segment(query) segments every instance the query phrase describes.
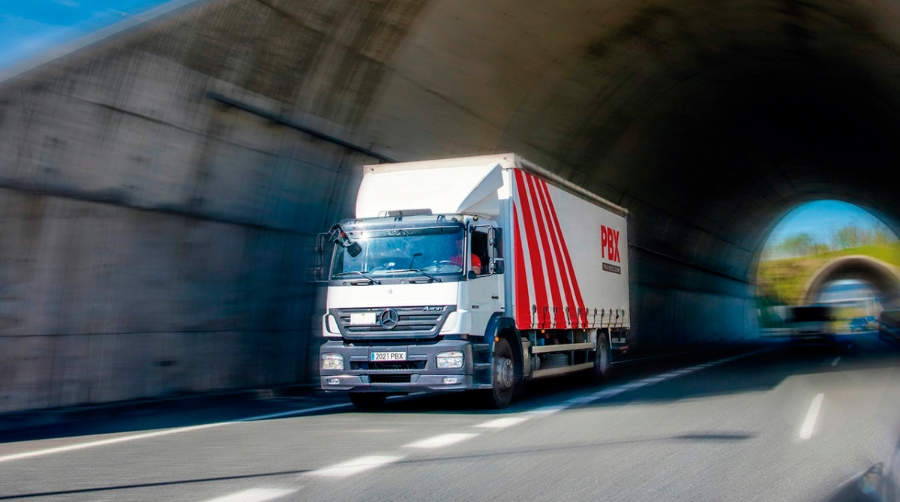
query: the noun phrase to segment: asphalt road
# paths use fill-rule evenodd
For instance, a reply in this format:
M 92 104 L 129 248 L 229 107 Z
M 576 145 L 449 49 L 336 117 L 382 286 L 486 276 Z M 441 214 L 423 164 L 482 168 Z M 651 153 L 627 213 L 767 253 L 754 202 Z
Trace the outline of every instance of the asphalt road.
M 138 500 L 207 501 L 320 500 L 324 501 L 515 500 L 868 500 L 891 499 L 900 426 L 900 348 L 867 332 L 835 347 L 777 345 L 684 356 L 622 367 L 609 383 L 589 386 L 572 377 L 531 385 L 528 394 L 503 411 L 480 410 L 458 395 L 391 400 L 381 412 L 357 412 L 343 400 L 324 401 L 317 397 L 275 398 L 200 410 L 175 411 L 151 416 L 122 416 L 84 424 L 0 435 L 0 500 Z

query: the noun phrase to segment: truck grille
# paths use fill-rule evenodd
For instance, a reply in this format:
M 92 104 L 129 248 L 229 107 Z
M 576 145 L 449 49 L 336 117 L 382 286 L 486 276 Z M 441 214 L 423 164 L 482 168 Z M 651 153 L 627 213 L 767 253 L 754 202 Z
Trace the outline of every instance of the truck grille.
M 338 320 L 339 328 L 344 337 L 350 339 L 363 339 L 368 338 L 377 339 L 436 337 L 451 311 L 455 311 L 455 306 L 409 306 L 407 307 L 388 307 L 345 309 L 331 309 L 330 313 Z M 351 322 L 352 314 L 374 314 L 374 322 L 362 324 L 355 324 Z M 386 312 L 391 309 L 396 312 L 395 322 Z M 381 322 L 382 317 L 388 319 L 387 323 Z

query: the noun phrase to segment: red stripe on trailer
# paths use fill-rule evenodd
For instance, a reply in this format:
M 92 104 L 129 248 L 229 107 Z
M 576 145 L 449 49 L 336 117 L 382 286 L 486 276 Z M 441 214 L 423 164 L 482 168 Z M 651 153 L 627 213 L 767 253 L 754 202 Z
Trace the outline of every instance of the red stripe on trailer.
M 528 193 L 523 178 L 525 174 L 519 169 L 514 169 L 517 189 L 523 212 L 523 227 L 525 231 L 529 251 L 532 274 L 531 278 L 535 293 L 534 303 L 537 307 L 536 319 L 538 328 L 547 328 L 548 316 L 543 313 L 547 305 L 547 296 L 544 270 L 539 255 L 540 253 L 535 232 L 535 221 L 528 197 Z
M 548 198 L 551 217 L 555 227 L 559 233 L 560 242 L 568 272 L 572 280 L 572 284 L 577 304 L 577 308 L 581 309 L 582 314 L 581 319 L 582 326 L 587 326 L 587 311 L 585 307 L 583 298 L 581 293 L 567 246 L 559 225 L 559 221 L 553 204 L 549 197 L 549 192 L 545 184 L 544 188 Z
M 529 174 L 526 179 L 534 207 L 538 230 L 541 234 L 541 256 L 543 263 L 544 261 L 551 302 L 549 314 L 554 318 L 552 325 L 556 328 L 564 328 L 568 325 L 563 308 L 557 275 L 549 238 L 545 235 L 549 226 L 545 224 L 545 216 L 546 206 L 539 193 L 541 180 Z M 549 224 L 549 213 L 546 217 Z M 555 307 L 556 313 L 552 312 Z
M 516 284 L 515 293 L 515 319 L 516 327 L 521 330 L 532 328 L 532 322 L 526 272 L 523 245 L 521 241 L 523 236 L 519 229 L 519 221 L 515 205 L 513 202 L 513 226 L 514 238 L 513 242 L 515 267 L 515 280 Z
M 566 327 L 579 327 L 580 321 L 578 317 L 577 305 L 573 298 L 572 288 L 570 288 L 569 275 L 571 272 L 571 266 L 566 261 L 561 249 L 560 242 L 562 238 L 560 229 L 557 222 L 552 221 L 550 214 L 550 209 L 552 202 L 546 183 L 542 180 L 538 180 L 539 190 L 539 196 L 548 218 L 550 224 L 550 238 L 552 242 L 556 257 L 560 264 L 560 275 L 562 286 L 566 299 L 566 305 L 569 310 L 569 315 L 567 316 L 563 313 L 566 322 L 564 323 Z

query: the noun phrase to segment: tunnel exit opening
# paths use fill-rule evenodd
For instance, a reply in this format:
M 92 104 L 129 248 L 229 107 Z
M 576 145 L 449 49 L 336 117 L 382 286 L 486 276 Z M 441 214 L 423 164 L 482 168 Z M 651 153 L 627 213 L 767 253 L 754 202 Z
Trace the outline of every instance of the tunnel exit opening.
M 883 309 L 892 308 L 900 296 L 900 244 L 896 236 L 884 222 L 859 206 L 835 200 L 822 200 L 799 205 L 786 214 L 773 229 L 761 253 L 756 276 L 757 301 L 761 329 L 783 327 L 790 316 L 791 309 L 802 305 L 821 305 L 830 307 L 839 331 L 854 331 L 853 322 L 868 319 L 871 325 Z

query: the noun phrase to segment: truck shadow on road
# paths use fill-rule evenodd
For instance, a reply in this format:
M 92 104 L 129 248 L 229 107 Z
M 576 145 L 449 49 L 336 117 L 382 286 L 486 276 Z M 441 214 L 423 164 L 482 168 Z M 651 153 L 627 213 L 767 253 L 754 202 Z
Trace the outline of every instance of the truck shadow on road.
M 874 335 L 868 336 L 847 337 L 841 344 L 824 344 L 794 345 L 787 343 L 773 344 L 764 352 L 666 380 L 593 403 L 588 406 L 617 406 L 627 403 L 660 403 L 752 392 L 762 392 L 774 389 L 790 378 L 811 374 L 865 371 L 900 366 L 900 344 L 880 340 Z M 668 365 L 655 365 L 651 367 L 623 368 L 607 385 L 611 387 L 659 374 L 669 369 Z M 866 379 L 857 379 L 854 384 L 859 385 Z M 679 365 L 688 366 L 693 363 Z

